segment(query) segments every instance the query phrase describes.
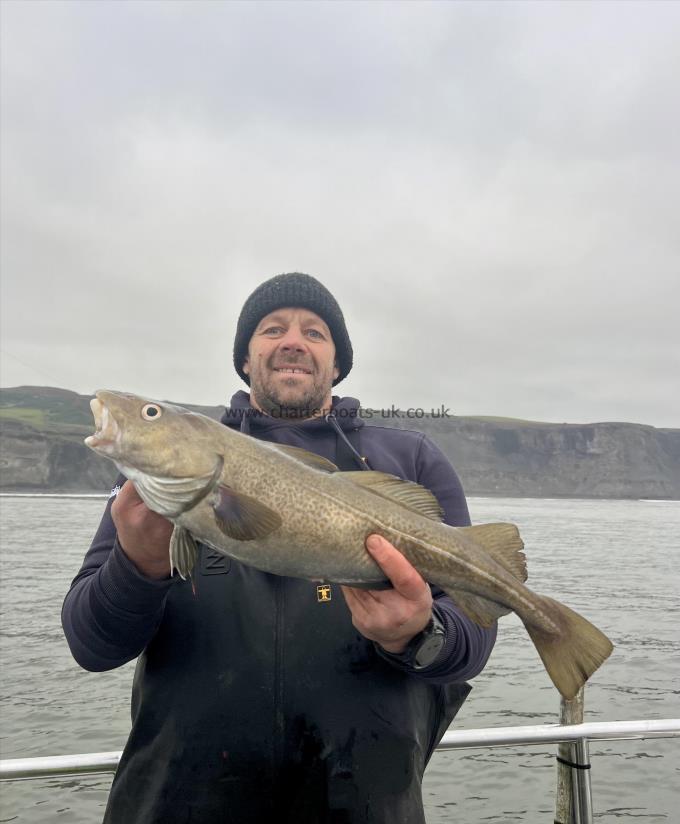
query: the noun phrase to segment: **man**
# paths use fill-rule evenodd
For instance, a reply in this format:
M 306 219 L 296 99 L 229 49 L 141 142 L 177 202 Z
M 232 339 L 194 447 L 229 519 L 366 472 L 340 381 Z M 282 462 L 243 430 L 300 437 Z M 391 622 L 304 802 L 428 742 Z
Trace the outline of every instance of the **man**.
M 366 546 L 394 588 L 372 591 L 267 575 L 203 547 L 191 582 L 168 576 L 168 549 L 172 525 L 145 506 L 129 481 L 110 504 L 65 602 L 62 623 L 75 659 L 88 670 L 108 670 L 139 656 L 133 685 L 131 733 L 112 787 L 105 819 L 110 824 L 203 824 L 278 820 L 300 824 L 423 823 L 421 780 L 427 760 L 471 688 L 464 682 L 482 670 L 495 641 L 495 628 L 483 630 L 460 613 L 448 597 L 429 586 L 399 552 L 380 536 L 369 536 Z M 256 438 L 305 448 L 335 462 L 341 470 L 379 469 L 425 485 L 437 496 L 450 525 L 469 525 L 467 506 L 458 478 L 440 451 L 421 433 L 363 425 L 356 399 L 332 397 L 332 388 L 351 371 L 353 352 L 342 313 L 331 293 L 313 277 L 293 272 L 264 282 L 248 298 L 239 317 L 234 346 L 234 367 L 252 390 L 235 394 L 222 422 Z

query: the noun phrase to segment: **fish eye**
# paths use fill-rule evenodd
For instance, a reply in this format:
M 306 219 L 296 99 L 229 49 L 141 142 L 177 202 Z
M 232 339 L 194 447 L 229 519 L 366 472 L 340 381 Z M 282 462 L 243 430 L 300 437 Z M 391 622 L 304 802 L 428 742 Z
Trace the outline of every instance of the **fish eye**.
M 141 414 L 144 419 L 150 421 L 156 419 L 161 416 L 162 412 L 161 407 L 156 404 L 150 403 L 144 406 L 141 411 Z

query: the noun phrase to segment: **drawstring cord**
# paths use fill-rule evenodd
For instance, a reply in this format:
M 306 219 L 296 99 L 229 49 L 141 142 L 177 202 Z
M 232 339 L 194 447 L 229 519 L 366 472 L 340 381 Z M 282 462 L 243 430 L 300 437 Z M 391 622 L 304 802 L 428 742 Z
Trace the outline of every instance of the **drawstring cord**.
M 329 412 L 325 417 L 326 422 L 330 424 L 335 429 L 337 437 L 341 439 L 348 448 L 357 461 L 361 469 L 370 471 L 370 467 L 365 457 L 361 456 L 347 437 L 338 423 L 334 412 Z

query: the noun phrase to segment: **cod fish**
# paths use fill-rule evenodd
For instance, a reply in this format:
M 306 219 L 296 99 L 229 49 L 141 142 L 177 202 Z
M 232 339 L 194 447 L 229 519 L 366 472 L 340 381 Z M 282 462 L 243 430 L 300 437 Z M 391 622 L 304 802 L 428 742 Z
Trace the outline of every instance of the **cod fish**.
M 515 525 L 500 523 L 458 528 L 441 523 L 442 511 L 434 495 L 420 485 L 377 471 L 340 472 L 332 462 L 299 448 L 264 442 L 234 431 L 209 418 L 174 405 L 110 391 L 98 391 L 91 404 L 97 431 L 85 440 L 87 446 L 112 460 L 134 484 L 147 507 L 174 522 L 169 562 L 183 577 L 190 574 L 197 557 L 199 541 L 241 562 L 271 574 L 375 588 L 385 585 L 385 575 L 365 549 L 365 538 L 372 533 L 380 534 L 396 547 L 429 583 L 440 586 L 469 618 L 485 628 L 512 610 L 520 617 L 558 691 L 569 700 L 612 652 L 610 639 L 588 621 L 559 602 L 533 592 L 524 585 L 527 575 L 522 541 Z

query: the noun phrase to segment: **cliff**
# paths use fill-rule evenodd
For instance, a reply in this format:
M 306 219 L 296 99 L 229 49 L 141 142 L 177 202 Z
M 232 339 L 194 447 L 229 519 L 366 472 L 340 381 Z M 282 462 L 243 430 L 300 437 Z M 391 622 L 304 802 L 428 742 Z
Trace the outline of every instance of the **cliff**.
M 368 423 L 423 430 L 437 443 L 455 466 L 469 495 L 680 499 L 680 431 L 628 423 L 556 424 L 485 418 L 425 418 L 413 421 L 395 417 L 383 420 L 376 415 Z M 93 429 L 88 397 L 64 390 L 40 387 L 23 387 L 2 390 L 0 397 L 0 492 L 104 492 L 110 487 L 117 473 L 114 465 L 83 446 L 83 440 Z M 217 419 L 223 407 L 198 407 L 182 404 Z
M 680 499 L 680 431 L 629 423 L 556 424 L 477 418 L 452 418 L 447 420 L 422 420 L 417 427 L 433 439 L 456 467 L 467 494 L 536 497 L 571 497 Z
M 105 492 L 110 489 L 118 473 L 113 463 L 97 455 L 83 444 L 84 439 L 94 431 L 93 418 L 89 405 L 90 397 L 65 390 L 46 387 L 19 387 L 0 390 L 0 492 L 52 493 L 61 492 Z M 218 419 L 224 408 L 189 407 Z

